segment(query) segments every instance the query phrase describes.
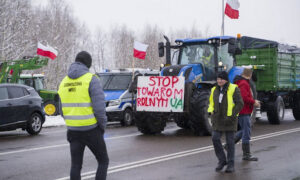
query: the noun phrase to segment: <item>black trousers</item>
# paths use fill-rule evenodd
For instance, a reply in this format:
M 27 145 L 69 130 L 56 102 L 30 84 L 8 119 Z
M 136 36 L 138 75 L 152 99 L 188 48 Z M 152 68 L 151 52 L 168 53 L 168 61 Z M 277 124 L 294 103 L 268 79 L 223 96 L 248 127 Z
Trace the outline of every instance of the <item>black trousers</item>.
M 212 139 L 215 152 L 216 155 L 220 164 L 227 162 L 229 166 L 230 165 L 234 166 L 235 147 L 234 138 L 234 131 L 227 131 L 223 133 L 225 133 L 226 137 L 226 143 L 228 147 L 227 154 L 227 159 L 221 142 L 222 133 L 224 132 L 216 131 L 213 131 L 212 135 Z
M 91 130 L 82 132 L 80 131 L 72 131 L 68 130 L 67 133 L 67 138 L 70 144 L 71 158 L 71 166 L 70 179 L 73 180 L 80 180 L 81 178 L 80 172 L 81 172 L 83 160 L 84 151 L 86 146 L 89 148 L 96 158 L 98 162 L 98 166 L 96 174 L 96 180 L 105 180 L 107 175 L 107 172 L 109 161 L 107 150 L 103 135 L 103 131 L 98 127 Z

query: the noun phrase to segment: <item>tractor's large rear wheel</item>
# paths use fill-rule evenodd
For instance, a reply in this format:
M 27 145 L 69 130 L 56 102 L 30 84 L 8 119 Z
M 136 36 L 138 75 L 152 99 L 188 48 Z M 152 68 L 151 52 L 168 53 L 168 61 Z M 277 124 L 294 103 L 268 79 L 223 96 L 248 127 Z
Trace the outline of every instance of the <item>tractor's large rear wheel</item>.
M 189 119 L 188 116 L 179 114 L 175 116 L 174 119 L 174 120 L 178 127 L 185 129 L 190 129 L 189 123 Z
M 135 117 L 135 123 L 139 131 L 143 133 L 144 134 L 156 134 L 161 133 L 164 129 L 166 125 L 166 121 L 165 118 L 164 118 L 158 114 L 153 113 L 149 112 L 150 113 L 144 112 L 139 112 L 141 113 L 137 113 Z
M 208 89 L 195 89 L 190 100 L 190 116 L 189 125 L 195 135 L 211 135 L 212 127 L 211 119 L 210 118 L 207 111 L 208 109 L 209 102 L 210 90 Z

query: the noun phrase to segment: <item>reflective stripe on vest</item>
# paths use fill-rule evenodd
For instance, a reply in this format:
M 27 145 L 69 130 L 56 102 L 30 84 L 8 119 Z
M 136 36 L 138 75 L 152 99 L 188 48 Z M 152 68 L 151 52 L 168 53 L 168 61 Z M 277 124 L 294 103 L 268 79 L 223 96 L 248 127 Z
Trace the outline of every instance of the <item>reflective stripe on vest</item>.
M 227 111 L 227 116 L 232 116 L 232 111 L 235 105 L 233 99 L 233 95 L 235 91 L 235 88 L 237 88 L 237 85 L 229 83 L 228 89 L 227 92 L 227 100 L 228 104 Z M 209 103 L 208 112 L 211 113 L 214 111 L 214 102 L 213 95 L 216 88 L 216 86 L 211 89 L 210 99 L 209 97 Z
M 60 97 L 62 105 L 62 109 L 65 121 L 68 127 L 83 127 L 92 126 L 94 127 L 97 121 L 94 115 L 94 112 L 92 107 L 91 100 L 89 93 L 89 86 L 93 76 L 91 73 L 87 73 L 76 79 L 72 79 L 66 76 L 60 84 L 58 93 Z

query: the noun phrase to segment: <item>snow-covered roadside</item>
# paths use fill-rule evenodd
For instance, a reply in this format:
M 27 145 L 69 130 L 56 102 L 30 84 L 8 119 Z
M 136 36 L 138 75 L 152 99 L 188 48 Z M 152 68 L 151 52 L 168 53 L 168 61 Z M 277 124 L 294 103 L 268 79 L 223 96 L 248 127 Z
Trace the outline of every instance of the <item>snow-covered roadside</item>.
M 44 124 L 43 123 L 43 127 L 48 127 L 61 126 L 65 126 L 65 122 L 63 118 L 59 115 L 60 116 L 46 116 L 46 120 Z

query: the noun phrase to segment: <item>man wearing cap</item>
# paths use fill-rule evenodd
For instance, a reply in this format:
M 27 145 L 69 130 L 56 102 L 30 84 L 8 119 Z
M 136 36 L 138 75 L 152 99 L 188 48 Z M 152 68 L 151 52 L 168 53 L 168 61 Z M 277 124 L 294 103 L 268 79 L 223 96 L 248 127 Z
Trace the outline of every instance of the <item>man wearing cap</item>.
M 70 180 L 77 180 L 81 179 L 80 173 L 82 166 L 84 150 L 86 146 L 89 148 L 96 158 L 98 162 L 98 168 L 96 174 L 96 180 L 105 180 L 107 175 L 107 171 L 109 160 L 103 135 L 105 130 L 107 119 L 105 109 L 104 93 L 97 77 L 89 72 L 89 68 L 91 67 L 92 61 L 91 55 L 87 51 L 83 51 L 78 53 L 73 64 L 72 63 L 69 69 L 68 74 L 62 81 L 59 87 L 58 93 L 61 101 L 61 112 L 67 126 L 67 139 L 70 144 L 71 160 Z
M 225 172 L 230 173 L 234 172 L 234 159 L 235 151 L 234 136 L 237 129 L 238 118 L 238 114 L 243 107 L 243 100 L 241 96 L 239 88 L 234 84 L 230 84 L 228 77 L 228 73 L 225 71 L 223 71 L 218 74 L 217 79 L 217 85 L 212 88 L 210 96 L 209 101 L 208 113 L 211 114 L 212 126 L 213 130 L 212 135 L 212 140 L 216 155 L 218 159 L 218 165 L 215 170 L 218 172 L 222 170 L 226 164 L 227 166 Z M 228 146 L 227 159 L 224 152 L 221 140 L 222 133 L 226 134 L 226 142 Z

